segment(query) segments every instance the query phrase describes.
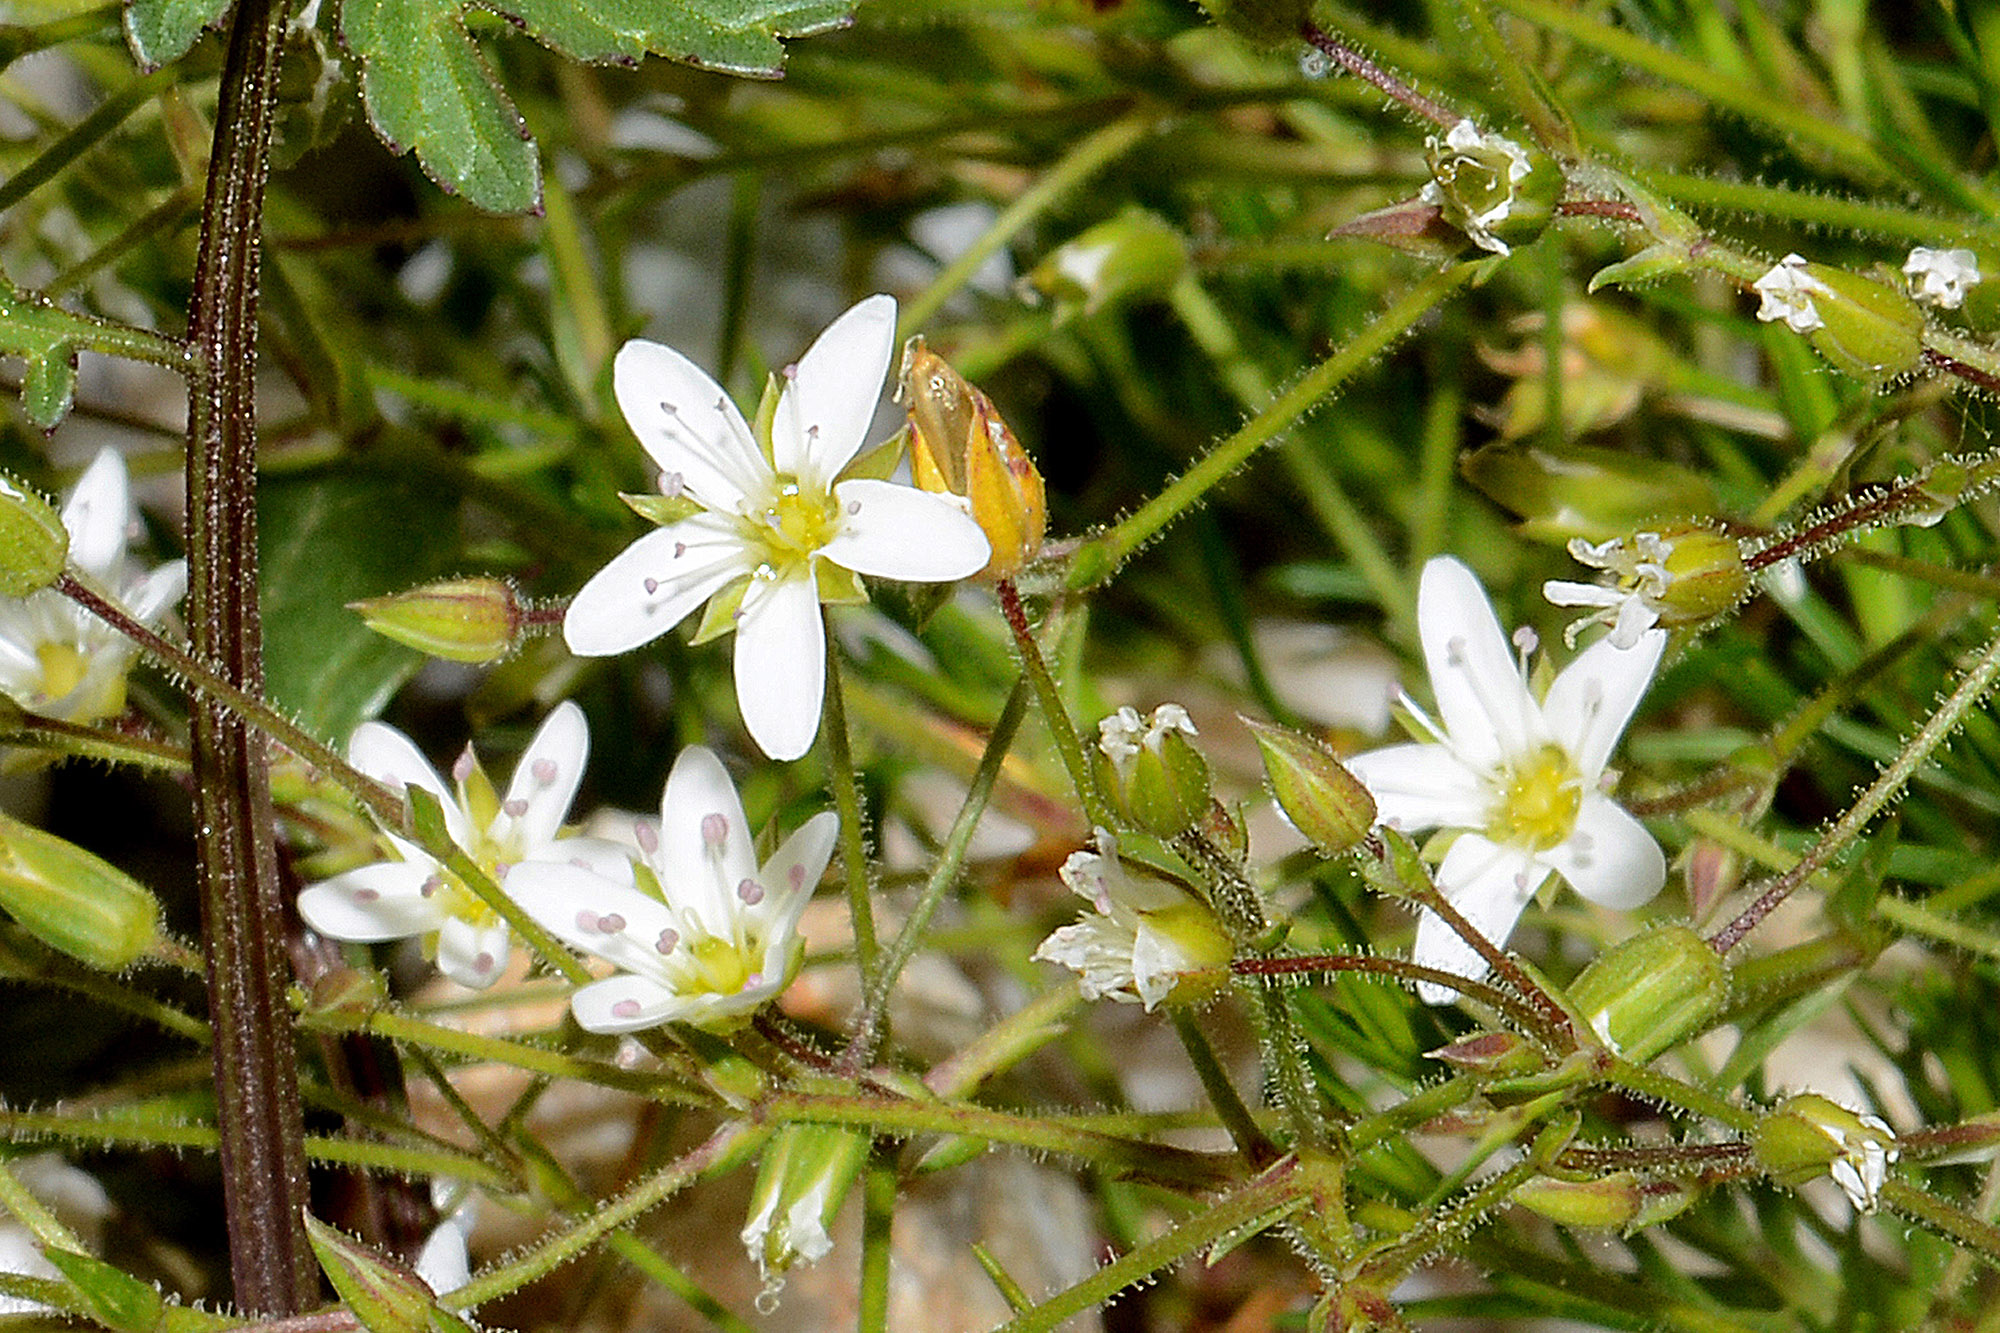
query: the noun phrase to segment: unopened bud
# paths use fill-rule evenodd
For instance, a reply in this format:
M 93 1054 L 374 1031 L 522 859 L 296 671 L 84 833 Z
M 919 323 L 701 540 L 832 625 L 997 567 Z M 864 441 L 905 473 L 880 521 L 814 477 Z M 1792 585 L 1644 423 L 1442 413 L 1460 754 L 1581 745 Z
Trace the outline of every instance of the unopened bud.
M 1567 992 L 1576 1009 L 1609 1049 L 1636 1063 L 1645 1063 L 1703 1028 L 1720 1011 L 1730 995 L 1727 971 L 1720 957 L 1697 932 L 1684 923 L 1664 923 L 1616 945 L 1587 967 Z
M 95 968 L 113 972 L 129 967 L 156 944 L 159 933 L 159 907 L 152 893 L 134 879 L 98 857 L 61 838 L 0 813 L 0 907 L 40 941 Z
M 517 648 L 526 615 L 512 583 L 494 577 L 468 577 L 437 582 L 392 595 L 348 603 L 375 632 L 434 657 L 469 663 L 487 663 L 506 657 Z
M 1757 1164 L 1775 1183 L 1794 1187 L 1825 1173 L 1830 1174 L 1859 1212 L 1873 1213 L 1889 1167 L 1901 1156 L 1894 1130 L 1876 1115 L 1853 1112 L 1815 1093 L 1792 1096 L 1758 1122 L 1752 1137 L 1752 1153 Z
M 1190 741 L 1199 734 L 1185 710 L 1177 704 L 1161 704 L 1145 720 L 1130 706 L 1102 720 L 1096 765 L 1100 782 L 1122 814 L 1137 828 L 1167 839 L 1205 819 L 1210 805 L 1210 771 L 1206 760 Z
M 1079 314 L 1087 316 L 1123 300 L 1166 295 L 1188 269 L 1187 242 L 1180 232 L 1156 214 L 1131 207 L 1115 217 L 1091 227 L 1061 245 L 1021 278 L 1016 288 L 1026 299 L 1046 298 L 1054 304 L 1057 323 Z
M 774 1289 L 788 1269 L 797 1262 L 814 1263 L 832 1251 L 831 1226 L 867 1159 L 869 1137 L 858 1131 L 834 1125 L 794 1124 L 779 1129 L 762 1159 L 751 1199 L 750 1215 L 739 1236 L 769 1286 Z
M 1483 1032 L 1459 1040 L 1426 1053 L 1428 1057 L 1464 1070 L 1504 1077 L 1535 1072 L 1547 1063 L 1534 1046 L 1516 1034 L 1504 1032 Z
M 1624 537 L 1659 515 L 1702 513 L 1716 506 L 1713 483 L 1693 471 L 1658 457 L 1643 458 L 1596 446 L 1569 443 L 1559 448 L 1510 440 L 1487 445 L 1463 458 L 1461 474 L 1486 496 L 1522 518 L 1521 531 L 1538 539 L 1564 541 L 1580 536 L 1595 541 Z
M 0 473 L 0 595 L 22 597 L 53 584 L 64 569 L 68 554 L 69 534 L 56 510 L 38 492 Z
M 1046 503 L 1042 477 L 990 400 L 923 344 L 922 338 L 913 338 L 905 348 L 900 377 L 912 427 L 910 444 L 912 477 L 922 490 L 959 496 L 985 534 L 993 553 L 983 573 L 995 579 L 1011 577 L 1040 553 L 1045 529 Z
M 1219 25 L 1253 41 L 1265 44 L 1281 43 L 1297 39 L 1310 14 L 1310 0 L 1198 0 L 1201 5 Z
M 1549 1219 L 1571 1228 L 1615 1228 L 1627 1235 L 1681 1214 L 1700 1196 L 1697 1187 L 1684 1181 L 1644 1179 L 1627 1170 L 1588 1180 L 1576 1181 L 1537 1176 L 1516 1187 L 1511 1200 Z
M 1244 718 L 1260 749 L 1272 792 L 1289 821 L 1325 856 L 1338 856 L 1359 844 L 1376 821 L 1376 803 L 1367 788 L 1335 758 L 1330 750 L 1316 739 L 1294 731 Z
M 1513 246 L 1534 241 L 1548 225 L 1564 183 L 1561 170 L 1549 155 L 1500 135 L 1483 132 L 1470 119 L 1457 122 L 1442 140 L 1433 137 L 1426 140 L 1426 155 L 1433 177 L 1420 194 L 1421 200 L 1438 206 L 1446 220 L 1460 228 L 1475 245 L 1494 254 L 1508 255 Z

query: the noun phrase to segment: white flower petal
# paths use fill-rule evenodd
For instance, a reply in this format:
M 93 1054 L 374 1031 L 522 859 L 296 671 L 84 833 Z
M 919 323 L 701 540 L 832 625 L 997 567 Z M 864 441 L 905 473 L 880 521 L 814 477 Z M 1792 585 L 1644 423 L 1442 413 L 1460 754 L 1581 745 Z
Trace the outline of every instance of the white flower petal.
M 747 496 L 762 496 L 769 488 L 770 470 L 739 410 L 712 377 L 676 350 L 650 341 L 632 340 L 621 347 L 614 361 L 614 389 L 619 406 L 634 434 L 668 479 L 678 476 L 685 489 L 709 508 L 735 512 Z
M 820 549 L 824 558 L 863 575 L 917 582 L 940 582 L 967 578 L 983 569 L 991 557 L 989 542 L 979 524 L 951 501 L 904 484 L 861 478 L 836 485 L 834 495 L 843 517 L 840 531 Z
M 878 295 L 862 300 L 827 327 L 801 357 L 776 409 L 772 438 L 775 470 L 811 482 L 824 491 L 861 449 L 878 405 L 894 350 L 896 304 L 892 296 Z
M 637 539 L 596 574 L 576 593 L 564 618 L 564 638 L 573 653 L 585 656 L 616 655 L 640 646 L 665 633 L 733 579 L 750 572 L 755 560 L 734 520 L 719 514 L 702 513 L 660 528 Z
M 719 758 L 707 747 L 689 746 L 677 758 L 663 790 L 658 850 L 651 858 L 662 884 L 676 906 L 692 912 L 712 934 L 727 938 L 742 907 L 736 887 L 757 874 L 752 835 L 735 787 Z
M 133 520 L 128 473 L 122 457 L 114 448 L 102 448 L 76 483 L 62 511 L 62 520 L 70 536 L 69 558 L 82 568 L 100 578 L 113 573 L 125 555 L 129 530 Z
M 187 590 L 188 570 L 185 560 L 175 560 L 162 565 L 134 579 L 123 589 L 121 598 L 128 613 L 143 624 L 152 625 L 169 609 L 181 601 Z
M 577 1021 L 585 1030 L 598 1033 L 627 1033 L 651 1028 L 676 1019 L 689 1008 L 687 1003 L 659 983 L 638 975 L 620 974 L 582 987 L 571 997 L 571 1007 Z
M 457 1217 L 447 1217 L 440 1222 L 427 1239 L 413 1266 L 417 1276 L 434 1294 L 441 1295 L 465 1285 L 470 1279 L 470 1263 L 467 1245 L 469 1224 Z
M 382 862 L 356 868 L 302 891 L 298 900 L 299 911 L 308 926 L 327 938 L 360 943 L 372 943 L 424 934 L 439 927 L 445 914 L 421 889 L 435 871 L 431 864 L 414 862 Z
M 1442 720 L 1452 745 L 1469 764 L 1483 768 L 1497 765 L 1504 756 L 1525 754 L 1541 742 L 1538 711 L 1515 664 L 1512 649 L 1478 580 L 1466 566 L 1454 559 L 1439 557 L 1426 563 L 1420 582 L 1417 618 L 1424 656 Z
M 1586 785 L 1595 783 L 1653 677 L 1668 637 L 1664 631 L 1652 630 L 1642 634 L 1631 648 L 1621 648 L 1609 637 L 1591 645 L 1555 678 L 1543 703 L 1543 716 L 1552 738 L 1567 751 Z
M 1440 827 L 1479 827 L 1486 823 L 1493 797 L 1481 775 L 1465 766 L 1449 746 L 1434 744 L 1404 744 L 1366 752 L 1344 760 L 1345 766 L 1365 785 L 1376 800 L 1378 820 L 1408 832 Z
M 759 879 L 769 893 L 761 906 L 774 937 L 789 936 L 825 873 L 837 840 L 839 817 L 829 810 L 814 816 L 786 839 L 760 873 Z
M 753 582 L 742 603 L 734 657 L 734 675 L 740 712 L 751 737 L 768 757 L 782 761 L 800 759 L 811 747 L 819 729 L 825 682 L 824 629 L 816 586 L 810 575 Z
M 496 818 L 493 833 L 496 840 L 503 838 L 510 825 L 519 831 L 522 857 L 538 856 L 556 839 L 583 775 L 589 747 L 588 726 L 581 708 L 567 700 L 552 710 L 520 756 L 504 797 L 502 811 Z M 520 810 L 519 816 L 509 813 L 510 807 Z
M 1592 792 L 1584 797 L 1573 832 L 1565 842 L 1541 855 L 1540 860 L 1556 869 L 1575 890 L 1591 901 L 1610 908 L 1628 910 L 1650 901 L 1662 888 L 1666 871 L 1664 856 L 1658 844 L 1639 821 L 1612 800 Z
M 1611 607 L 1620 605 L 1628 600 L 1629 594 L 1616 589 L 1598 585 L 1550 579 L 1543 584 L 1543 596 L 1553 605 L 1564 607 Z
M 388 724 L 370 721 L 357 728 L 348 742 L 348 759 L 357 769 L 371 777 L 395 787 L 418 787 L 435 795 L 444 806 L 449 821 L 457 807 L 457 800 L 430 762 L 407 736 Z M 465 836 L 463 811 L 457 814 L 458 827 L 451 829 L 455 840 Z
M 1503 949 L 1514 926 L 1544 876 L 1522 849 L 1497 844 L 1470 832 L 1453 843 L 1437 873 L 1437 881 L 1446 898 L 1478 932 Z M 1476 980 L 1484 979 L 1490 969 L 1486 960 L 1441 918 L 1426 910 L 1418 923 L 1412 961 Z M 1445 986 L 1422 982 L 1417 989 L 1425 1003 L 1446 1003 L 1456 998 L 1456 992 Z
M 616 884 L 577 867 L 547 863 L 525 863 L 508 876 L 508 894 L 534 920 L 566 944 L 610 961 L 622 970 L 659 979 L 665 975 L 663 963 L 677 945 L 682 923 L 668 906 L 633 887 Z M 658 948 L 664 937 L 670 942 L 666 951 Z
M 448 917 L 440 924 L 435 964 L 445 976 L 468 988 L 483 989 L 494 983 L 504 969 L 511 951 L 512 939 L 508 927 L 503 924 L 481 927 L 458 917 Z

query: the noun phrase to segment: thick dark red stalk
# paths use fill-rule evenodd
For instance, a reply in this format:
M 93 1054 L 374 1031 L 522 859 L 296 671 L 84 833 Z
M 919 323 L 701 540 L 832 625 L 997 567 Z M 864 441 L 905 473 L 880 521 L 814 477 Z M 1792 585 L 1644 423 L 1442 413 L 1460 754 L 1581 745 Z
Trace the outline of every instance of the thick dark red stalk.
M 198 694 L 191 701 L 199 875 L 212 1026 L 221 1156 L 235 1300 L 245 1311 L 273 1318 L 298 1314 L 318 1303 L 318 1280 L 302 1221 L 308 1193 L 291 1017 L 284 998 L 289 975 L 264 741 L 236 714 Z M 238 0 L 222 72 L 189 321 L 188 544 L 190 575 L 188 614 L 193 655 L 216 666 L 227 681 L 256 697 L 263 693 L 255 508 L 257 418 L 255 404 L 261 229 L 275 101 L 275 71 L 287 15 L 275 0 Z

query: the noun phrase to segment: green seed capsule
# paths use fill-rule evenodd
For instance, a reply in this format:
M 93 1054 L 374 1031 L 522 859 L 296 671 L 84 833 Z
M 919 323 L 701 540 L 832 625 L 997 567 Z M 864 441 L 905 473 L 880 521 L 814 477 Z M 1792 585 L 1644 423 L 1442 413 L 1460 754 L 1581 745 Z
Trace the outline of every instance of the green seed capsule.
M 114 972 L 130 966 L 155 945 L 159 934 L 159 906 L 149 890 L 107 862 L 61 838 L 0 813 L 0 906 L 40 941 L 95 968 Z
M 1288 819 L 1323 855 L 1336 856 L 1357 846 L 1376 821 L 1376 804 L 1368 789 L 1343 766 L 1324 745 L 1310 736 L 1245 718 L 1261 751 L 1272 792 Z
M 1589 966 L 1569 988 L 1569 997 L 1587 1023 L 1612 1051 L 1643 1064 L 1698 1031 L 1720 1010 L 1730 994 L 1727 970 L 1718 955 L 1698 933 L 1685 923 L 1668 923 L 1654 927 L 1614 947 Z
M 512 584 L 492 577 L 470 577 L 437 582 L 393 595 L 348 603 L 370 628 L 384 636 L 435 657 L 461 662 L 486 663 L 508 656 L 518 645 L 525 615 Z

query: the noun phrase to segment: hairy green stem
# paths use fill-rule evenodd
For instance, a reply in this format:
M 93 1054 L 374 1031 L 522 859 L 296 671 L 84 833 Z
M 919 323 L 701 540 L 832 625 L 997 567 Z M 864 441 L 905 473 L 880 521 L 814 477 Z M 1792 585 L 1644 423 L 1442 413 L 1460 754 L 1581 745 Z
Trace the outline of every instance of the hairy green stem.
M 1071 590 L 1080 591 L 1104 582 L 1133 554 L 1263 448 L 1277 441 L 1299 420 L 1395 342 L 1480 270 L 1479 263 L 1454 264 L 1430 273 L 1372 321 L 1361 333 L 1313 368 L 1141 508 L 1113 528 L 1083 543 L 1073 555 L 1066 583 Z
M 1775 878 L 1739 916 L 1708 940 L 1718 954 L 1726 955 L 1775 908 L 1808 879 L 1829 864 L 1900 791 L 1933 752 L 1985 696 L 2000 675 L 2000 635 L 1983 647 L 1954 690 L 1855 802 L 1787 871 Z
M 207 958 L 221 1160 L 234 1297 L 246 1312 L 277 1316 L 298 1314 L 318 1302 L 318 1274 L 302 1220 L 309 1200 L 291 1014 L 284 1002 L 289 965 L 284 947 L 283 894 L 276 861 L 265 741 L 242 716 L 208 698 L 196 698 L 191 713 L 199 887 Z M 253 698 L 264 693 L 256 534 L 258 300 L 264 201 L 286 6 L 274 0 L 238 0 L 224 57 L 188 323 L 188 431 L 186 461 L 189 579 L 187 604 L 193 657 L 214 664 L 224 680 Z
M 823 726 L 828 776 L 840 822 L 839 835 L 843 861 L 843 874 L 863 995 L 875 993 L 881 964 L 872 904 L 867 838 L 866 812 L 854 763 L 843 693 L 842 672 L 837 644 L 829 633 L 826 644 L 826 667 Z
M 1061 695 L 1061 689 L 1043 655 L 1016 585 L 1012 580 L 1001 579 L 996 588 L 1000 604 L 1015 641 L 1025 676 L 1033 685 L 1047 725 L 1088 821 L 1094 827 L 1115 827 L 1116 822 L 1099 787 L 1093 765 Z
M 851 1073 L 873 1058 L 876 1038 L 896 980 L 922 942 L 936 908 L 959 878 L 972 838 L 989 803 L 1002 766 L 1024 716 L 1029 691 L 1025 676 L 1014 688 L 995 723 L 965 799 L 941 847 L 921 893 L 880 963 L 843 1063 Z
M 1206 1036 L 1190 1013 L 1179 1007 L 1169 1011 L 1175 1029 L 1208 1098 L 1247 1166 L 1258 1171 L 1274 1162 L 1281 1153 L 1257 1123 L 1221 1064 Z

